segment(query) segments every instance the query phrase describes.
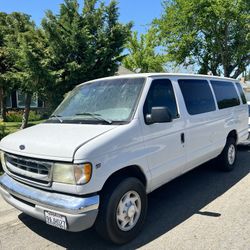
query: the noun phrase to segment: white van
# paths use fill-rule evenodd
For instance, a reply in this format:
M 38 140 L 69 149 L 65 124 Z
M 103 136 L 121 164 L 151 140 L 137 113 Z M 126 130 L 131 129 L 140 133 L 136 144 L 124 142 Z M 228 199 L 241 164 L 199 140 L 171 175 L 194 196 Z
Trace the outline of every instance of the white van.
M 250 137 L 250 101 L 247 102 L 248 106 L 249 116 L 248 121 L 248 125 L 249 139 Z
M 237 154 L 236 145 L 248 137 L 248 106 L 240 83 L 233 79 L 201 75 L 177 74 L 162 74 L 152 73 L 104 78 L 84 83 L 76 87 L 66 98 L 46 122 L 12 134 L 4 138 L 0 144 L 2 165 L 5 173 L 0 180 L 1 194 L 6 201 L 20 210 L 53 226 L 70 231 L 80 231 L 95 225 L 97 231 L 105 238 L 117 244 L 123 244 L 133 239 L 141 231 L 147 212 L 147 194 L 164 184 L 203 163 L 217 157 L 219 167 L 227 172 L 234 168 Z

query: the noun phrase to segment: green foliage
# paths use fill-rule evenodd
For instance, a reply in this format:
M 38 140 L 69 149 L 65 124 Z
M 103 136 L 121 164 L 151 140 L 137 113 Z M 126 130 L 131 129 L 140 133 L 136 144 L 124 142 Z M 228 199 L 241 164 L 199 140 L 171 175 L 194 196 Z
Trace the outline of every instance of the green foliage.
M 41 28 L 37 28 L 28 15 L 16 12 L 9 14 L 0 11 L 0 106 L 3 106 L 4 97 L 9 90 L 15 89 L 19 89 L 26 94 L 24 114 L 22 127 L 26 126 L 29 115 L 31 96 L 36 93 L 46 101 L 51 101 L 51 110 L 62 100 L 64 93 L 72 89 L 75 85 L 87 80 L 110 75 L 115 73 L 123 57 L 121 54 L 124 49 L 125 44 L 130 33 L 131 23 L 124 25 L 118 22 L 119 15 L 116 1 L 112 1 L 107 5 L 96 0 L 85 0 L 83 9 L 80 13 L 78 2 L 75 0 L 67 0 L 61 5 L 59 15 L 55 15 L 50 11 L 46 12 L 46 17 L 43 19 Z
M 3 41 L 3 47 L 7 54 L 13 57 L 8 56 L 9 63 L 9 67 L 5 67 L 5 71 L 2 78 L 4 78 L 5 85 L 0 86 L 6 93 L 6 85 L 10 86 L 10 88 L 17 88 L 26 94 L 25 105 L 22 128 L 26 127 L 29 115 L 31 97 L 36 91 L 40 95 L 44 93 L 50 78 L 50 71 L 46 64 L 46 44 L 44 40 L 43 32 L 35 27 L 35 23 L 30 20 L 30 16 L 21 13 L 15 12 L 8 15 L 4 13 L 0 13 L 4 16 L 3 26 L 6 30 L 6 34 Z M 1 98 L 3 101 L 4 95 Z M 5 120 L 7 119 L 5 114 Z
M 14 72 L 16 72 L 16 68 L 14 66 L 16 58 L 15 51 L 9 46 L 9 42 L 13 36 L 14 32 L 14 29 L 12 25 L 12 16 L 2 12 L 0 12 L 0 104 L 1 114 L 4 121 L 6 120 L 6 109 L 4 100 L 6 96 L 8 91 L 10 91 L 13 86 L 15 82 L 12 78 Z
M 32 29 L 24 33 L 19 36 L 19 48 L 17 49 L 18 53 L 19 59 L 16 63 L 16 67 L 20 70 L 15 74 L 19 77 L 20 81 L 19 89 L 21 89 L 24 93 L 28 93 L 32 95 L 32 94 L 39 91 L 40 96 L 45 90 L 47 86 L 46 85 L 50 83 L 50 72 L 46 64 L 45 45 L 43 41 L 43 36 L 42 31 L 38 30 L 34 28 L 30 28 Z
M 0 122 L 0 141 L 6 134 L 5 127 L 5 123 L 4 122 Z
M 20 68 L 16 67 L 20 59 L 18 54 L 20 45 L 19 38 L 22 34 L 28 31 L 30 26 L 34 25 L 30 20 L 29 16 L 25 14 L 14 12 L 10 14 L 0 12 L 0 17 L 2 17 L 2 21 L 0 22 L 1 30 L 3 34 L 3 39 L 1 44 L 0 51 L 3 50 L 1 61 L 2 65 L 1 69 L 1 80 L 3 88 L 8 85 L 9 89 L 19 85 L 21 81 L 19 81 L 18 73 Z
M 166 48 L 168 59 L 179 64 L 183 63 L 187 65 L 196 64 L 200 66 L 199 73 L 206 73 L 211 70 L 216 76 L 222 73 L 226 76 L 237 77 L 244 71 L 249 64 L 250 60 L 250 5 L 248 0 L 182 0 L 164 1 L 164 12 L 160 19 L 155 19 L 155 23 L 159 30 L 162 43 Z
M 13 33 L 13 29 L 9 28 L 9 17 L 6 13 L 0 12 L 0 87 L 4 88 L 6 90 L 10 89 L 12 85 L 10 77 L 10 72 L 16 71 L 15 70 L 13 66 L 14 66 L 15 55 L 8 45 L 8 39 Z
M 51 68 L 56 79 L 56 85 L 52 88 L 56 87 L 60 99 L 64 93 L 72 89 L 74 85 L 78 84 L 87 80 L 93 79 L 105 76 L 113 75 L 117 71 L 118 63 L 124 58 L 121 55 L 130 32 L 131 24 L 123 25 L 118 22 L 118 11 L 116 1 L 111 1 L 106 7 L 103 2 L 97 4 L 97 0 L 85 0 L 82 12 L 80 12 L 78 4 L 76 0 L 66 0 L 61 6 L 59 14 L 55 15 L 50 11 L 47 12 L 45 17 L 42 22 L 42 26 L 44 30 L 47 41 L 48 47 L 47 51 L 49 68 Z
M 138 32 L 133 32 L 127 44 L 127 48 L 130 53 L 124 58 L 123 63 L 125 67 L 133 71 L 140 70 L 140 72 L 164 72 L 164 68 L 165 56 L 158 53 L 156 53 L 156 49 L 159 44 L 157 39 L 155 30 L 151 28 L 146 34 L 141 34 L 138 40 Z
M 7 119 L 7 122 L 22 122 L 23 112 L 24 111 L 8 111 L 6 115 Z M 29 116 L 29 121 L 38 121 L 42 119 L 41 115 L 36 113 L 35 111 L 30 111 Z
M 39 95 L 41 95 L 49 82 L 50 76 L 50 72 L 47 66 L 46 61 L 46 45 L 43 34 L 42 30 L 36 28 L 34 22 L 30 20 L 30 16 L 26 15 L 26 14 L 14 12 L 14 13 L 8 15 L 9 25 L 12 29 L 12 33 L 8 36 L 7 41 L 8 50 L 12 51 L 15 57 L 13 68 L 16 70 L 9 72 L 12 82 L 14 82 L 16 87 L 25 93 L 34 94 L 32 93 L 39 92 Z

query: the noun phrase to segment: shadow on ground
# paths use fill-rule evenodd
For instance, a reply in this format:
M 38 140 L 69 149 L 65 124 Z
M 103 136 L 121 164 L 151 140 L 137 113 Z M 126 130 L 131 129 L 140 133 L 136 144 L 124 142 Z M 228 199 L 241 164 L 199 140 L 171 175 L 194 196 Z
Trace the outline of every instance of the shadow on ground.
M 207 216 L 220 217 L 219 211 L 201 211 L 199 210 L 208 204 L 232 187 L 250 172 L 250 147 L 240 147 L 237 165 L 234 171 L 227 173 L 218 171 L 215 163 L 211 162 L 207 163 L 192 171 L 176 179 L 160 188 L 149 195 L 149 200 L 148 215 L 146 223 L 142 232 L 134 241 L 121 247 L 115 246 L 104 241 L 97 235 L 93 229 L 77 233 L 66 232 L 49 226 L 44 223 L 39 221 L 24 214 L 19 215 L 19 219 L 29 228 L 37 234 L 58 245 L 68 249 L 134 249 L 142 246 L 148 243 L 166 233 L 193 215 L 198 213 L 203 216 Z

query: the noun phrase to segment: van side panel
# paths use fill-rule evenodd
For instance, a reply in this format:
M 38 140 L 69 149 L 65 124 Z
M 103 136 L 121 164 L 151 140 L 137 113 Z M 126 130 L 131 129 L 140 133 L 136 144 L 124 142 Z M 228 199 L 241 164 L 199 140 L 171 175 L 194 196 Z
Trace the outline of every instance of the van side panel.
M 147 159 L 152 178 L 151 183 L 151 190 L 153 190 L 181 174 L 182 170 L 186 163 L 186 150 L 184 146 L 181 141 L 181 134 L 185 132 L 185 117 L 183 117 L 180 107 L 179 99 L 175 84 L 171 78 L 167 78 L 165 77 L 161 78 L 157 78 L 152 79 L 151 85 L 155 80 L 162 80 L 169 84 L 169 80 L 171 80 L 171 85 L 172 85 L 178 111 L 179 117 L 174 118 L 171 122 L 148 124 L 145 123 L 143 113 L 143 109 L 141 106 L 140 119 L 141 127 L 143 135 L 144 141 L 145 149 L 147 153 Z M 145 103 L 145 97 L 143 104 Z
M 186 132 L 186 145 L 185 145 L 187 152 L 187 163 L 184 169 L 183 168 L 183 173 L 188 171 L 193 168 L 219 155 L 221 151 L 222 151 L 226 141 L 226 133 L 224 129 L 222 129 L 224 126 L 224 119 L 221 119 L 220 115 L 217 111 L 213 111 L 205 114 L 201 114 L 193 117 L 189 117 L 189 121 L 187 125 Z

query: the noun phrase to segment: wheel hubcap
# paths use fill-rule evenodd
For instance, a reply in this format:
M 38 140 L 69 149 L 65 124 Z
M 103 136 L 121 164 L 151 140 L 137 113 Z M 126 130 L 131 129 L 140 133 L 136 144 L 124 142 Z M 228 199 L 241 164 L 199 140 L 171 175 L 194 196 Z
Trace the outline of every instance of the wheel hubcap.
M 132 229 L 136 224 L 140 216 L 141 212 L 141 199 L 139 195 L 136 191 L 130 191 L 126 193 L 125 193 L 121 199 L 120 200 L 117 208 L 116 217 L 117 224 L 120 230 L 124 231 L 128 231 Z
M 136 211 L 136 209 L 134 205 L 132 205 L 128 208 L 128 212 L 127 213 L 129 218 L 131 218 L 135 215 Z
M 235 146 L 234 145 L 230 145 L 228 151 L 228 161 L 231 166 L 234 162 L 235 160 L 236 151 L 235 150 Z

